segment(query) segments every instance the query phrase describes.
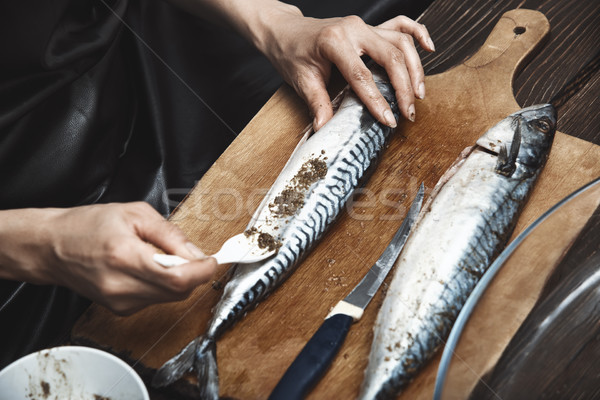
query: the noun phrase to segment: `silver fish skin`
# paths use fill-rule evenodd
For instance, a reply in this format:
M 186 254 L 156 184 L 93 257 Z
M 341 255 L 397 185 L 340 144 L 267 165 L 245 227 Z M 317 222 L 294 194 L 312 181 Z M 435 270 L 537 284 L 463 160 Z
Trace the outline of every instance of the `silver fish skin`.
M 216 341 L 221 335 L 281 284 L 295 269 L 340 213 L 355 189 L 360 185 L 367 174 L 367 170 L 374 166 L 392 129 L 376 121 L 352 91 L 347 90 L 336 113 L 328 123 L 298 146 L 258 208 L 249 226 L 279 238 L 282 244 L 276 255 L 264 261 L 235 268 L 220 300 L 213 310 L 213 316 L 204 335 L 195 339 L 157 371 L 152 384 L 156 387 L 169 385 L 186 373 L 195 370 L 198 376 L 198 387 L 202 399 L 217 399 L 219 395 L 218 371 L 215 357 Z M 325 161 L 327 168 L 326 175 L 311 185 L 305 194 L 304 205 L 292 216 L 279 216 L 270 205 L 285 189 L 307 161 L 315 158 Z M 379 67 L 371 66 L 375 82 L 393 110 L 395 117 L 399 117 L 394 90 L 383 71 Z
M 548 104 L 529 107 L 510 115 L 488 131 L 477 141 L 477 145 L 466 149 L 435 187 L 394 269 L 393 276 L 374 325 L 374 337 L 359 399 L 395 399 L 443 344 L 462 306 L 480 278 L 506 244 L 515 226 L 518 216 L 548 157 L 555 131 L 556 115 L 554 108 Z

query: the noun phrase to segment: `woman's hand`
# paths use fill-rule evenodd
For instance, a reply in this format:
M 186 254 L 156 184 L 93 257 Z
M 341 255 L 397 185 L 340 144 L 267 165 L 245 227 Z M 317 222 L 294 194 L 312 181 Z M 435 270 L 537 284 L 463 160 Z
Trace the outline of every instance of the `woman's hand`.
M 400 111 L 408 120 L 415 121 L 414 99 L 425 97 L 424 72 L 412 38 L 416 39 L 426 51 L 435 51 L 434 46 L 426 27 L 402 15 L 391 19 L 376 27 L 368 25 L 356 16 L 322 19 L 304 17 L 298 7 L 274 0 L 169 0 L 188 12 L 232 28 L 245 37 L 267 56 L 283 77 L 306 102 L 314 118 L 313 125 L 316 131 L 333 116 L 332 106 L 326 88 L 334 64 L 375 118 L 387 125 L 395 128 L 396 122 L 389 106 L 377 88 L 371 74 L 360 57 L 366 54 L 385 69 L 395 89 Z
M 96 205 L 63 209 L 29 209 L 0 211 L 0 218 L 4 222 L 0 228 L 0 277 L 42 284 L 53 284 L 65 286 L 119 314 L 130 314 L 154 303 L 182 300 L 187 297 L 196 286 L 209 280 L 215 271 L 216 261 L 212 258 L 208 258 L 187 239 L 181 230 L 165 219 L 146 203 Z M 170 268 L 163 267 L 153 261 L 153 255 L 157 250 L 153 245 L 167 253 L 194 260 L 189 263 Z
M 370 72 L 360 57 L 366 54 L 385 69 L 395 90 L 401 114 L 413 122 L 415 118 L 415 97 L 422 99 L 425 95 L 424 74 L 420 59 L 414 44 L 413 38 L 417 39 L 424 49 L 434 51 L 433 44 L 425 26 L 403 16 L 396 17 L 376 27 L 365 24 L 360 18 L 355 16 L 329 19 L 317 19 L 303 17 L 292 9 L 286 13 L 281 12 L 277 18 L 270 18 L 269 29 L 261 44 L 264 52 L 286 80 L 306 102 L 314 117 L 313 125 L 316 130 L 332 117 L 333 112 L 326 86 L 330 77 L 332 63 L 336 66 L 358 96 L 377 119 L 388 126 L 395 127 L 396 122 L 388 104 L 377 88 Z

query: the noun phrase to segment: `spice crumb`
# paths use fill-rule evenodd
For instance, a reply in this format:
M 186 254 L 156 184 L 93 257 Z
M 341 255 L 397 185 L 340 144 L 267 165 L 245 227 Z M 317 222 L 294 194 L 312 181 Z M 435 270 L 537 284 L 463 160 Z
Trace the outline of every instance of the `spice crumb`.
M 49 395 L 50 397 L 50 384 L 47 382 L 42 380 L 40 383 L 42 390 L 44 398 L 48 398 Z
M 267 233 L 261 232 L 258 237 L 258 244 L 259 248 L 266 248 L 270 251 L 277 250 L 282 246 L 282 242 L 276 239 L 271 235 Z
M 274 213 L 279 216 L 291 216 L 295 214 L 304 204 L 304 194 L 301 192 L 291 188 L 287 188 L 282 191 L 280 195 L 277 196 L 269 206 Z
M 297 174 L 292 178 L 290 182 L 278 196 L 273 201 L 269 206 L 272 213 L 278 217 L 294 216 L 304 204 L 305 195 L 312 184 L 325 177 L 327 173 L 327 163 L 322 159 L 315 157 L 306 161 L 301 167 Z
M 247 237 L 249 237 L 254 234 L 258 232 L 259 231 L 255 228 L 257 227 L 252 227 L 244 232 L 244 235 Z
M 268 249 L 268 251 L 278 250 L 282 245 L 281 241 L 272 236 L 271 234 L 259 231 L 256 227 L 252 227 L 244 232 L 245 236 L 248 237 L 258 234 L 257 241 L 259 248 L 264 249 Z

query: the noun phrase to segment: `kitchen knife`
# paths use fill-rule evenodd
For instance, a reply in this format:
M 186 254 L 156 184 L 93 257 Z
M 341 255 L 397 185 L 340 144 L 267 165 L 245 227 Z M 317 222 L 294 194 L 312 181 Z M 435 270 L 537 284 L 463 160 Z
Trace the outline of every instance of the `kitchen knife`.
M 321 326 L 307 343 L 287 370 L 269 397 L 270 400 L 284 400 L 303 399 L 320 379 L 331 363 L 342 344 L 348 332 L 352 322 L 360 319 L 365 309 L 379 288 L 398 257 L 404 245 L 421 208 L 424 195 L 424 186 L 422 183 L 406 217 L 390 243 L 376 263 L 372 266 L 365 276 L 346 298 L 338 303 L 327 316 Z

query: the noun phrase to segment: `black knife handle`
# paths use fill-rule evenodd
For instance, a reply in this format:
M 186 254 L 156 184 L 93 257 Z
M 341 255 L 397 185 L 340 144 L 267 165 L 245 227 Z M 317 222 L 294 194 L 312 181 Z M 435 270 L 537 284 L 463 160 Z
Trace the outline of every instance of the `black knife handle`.
M 304 398 L 316 384 L 328 368 L 343 342 L 353 321 L 351 316 L 344 314 L 336 314 L 326 319 L 307 343 L 287 370 L 271 394 L 268 400 L 299 400 Z

